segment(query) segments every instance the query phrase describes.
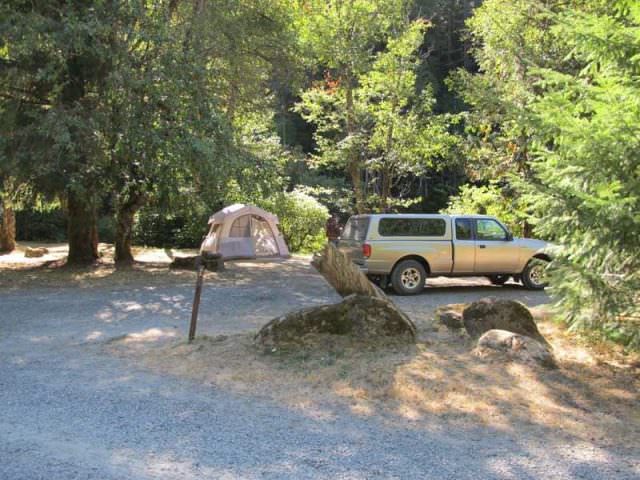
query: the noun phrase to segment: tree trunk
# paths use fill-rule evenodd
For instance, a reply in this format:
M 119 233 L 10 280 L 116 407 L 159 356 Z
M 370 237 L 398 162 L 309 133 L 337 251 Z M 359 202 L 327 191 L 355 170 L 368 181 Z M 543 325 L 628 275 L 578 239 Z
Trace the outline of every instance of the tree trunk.
M 385 213 L 388 212 L 388 203 L 391 193 L 391 187 L 393 179 L 392 176 L 392 171 L 393 167 L 391 162 L 388 157 L 385 161 L 382 171 L 381 205 L 380 203 L 381 211 Z M 386 151 L 386 156 L 390 156 L 393 145 L 393 124 L 390 124 L 387 132 L 385 145 Z M 395 111 L 397 107 L 395 100 L 391 108 Z
M 348 171 L 354 188 L 354 192 L 357 214 L 365 213 L 366 209 L 364 196 L 364 192 L 362 187 L 361 170 L 358 152 L 353 150 L 349 150 Z M 351 83 L 351 78 L 347 75 L 345 79 L 346 84 L 346 126 L 347 134 L 350 136 L 355 134 L 354 110 L 353 101 L 353 91 Z
M 98 239 L 96 221 L 96 213 L 93 198 L 70 191 L 68 191 L 67 199 L 68 209 L 68 237 L 69 247 L 68 264 L 81 265 L 85 265 L 92 264 L 98 257 L 98 248 L 97 250 Z
M 16 235 L 16 230 L 15 213 L 10 202 L 5 200 L 2 204 L 2 223 L 0 226 L 0 252 L 10 252 L 14 250 L 16 245 L 15 237 Z
M 133 263 L 134 259 L 131 248 L 133 231 L 134 220 L 135 214 L 144 202 L 144 196 L 137 196 L 125 202 L 120 203 L 117 208 L 116 217 L 115 254 L 115 263 L 121 265 L 129 265 Z
M 380 200 L 380 206 L 381 212 L 386 213 L 389 211 L 389 200 L 391 193 L 391 188 L 392 176 L 390 168 L 384 167 L 381 172 L 382 176 L 382 182 Z

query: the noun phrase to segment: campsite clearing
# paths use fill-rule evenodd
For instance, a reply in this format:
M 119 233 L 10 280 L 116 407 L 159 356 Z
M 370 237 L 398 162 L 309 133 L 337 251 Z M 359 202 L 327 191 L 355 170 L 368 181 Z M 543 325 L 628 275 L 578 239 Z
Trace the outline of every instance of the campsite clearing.
M 313 349 L 264 355 L 251 347 L 251 334 L 274 316 L 296 308 L 340 300 L 302 256 L 279 262 L 230 261 L 225 272 L 208 273 L 202 301 L 199 331 L 203 336 L 191 347 L 184 345 L 195 272 L 169 272 L 163 251 L 140 251 L 155 262 L 137 265 L 131 270 L 114 270 L 106 254 L 103 265 L 91 270 L 41 269 L 21 270 L 20 290 L 10 284 L 16 272 L 2 267 L 0 346 L 0 429 L 6 433 L 0 447 L 0 478 L 27 479 L 50 475 L 56 478 L 201 478 L 206 475 L 233 478 L 505 478 L 637 478 L 640 473 L 637 365 L 621 355 L 601 356 L 588 347 L 573 346 L 574 339 L 549 321 L 540 323 L 544 335 L 567 356 L 560 356 L 561 370 L 549 373 L 482 363 L 470 357 L 464 340 L 431 322 L 434 309 L 440 304 L 470 301 L 491 295 L 522 300 L 543 316 L 548 297 L 542 292 L 529 292 L 514 284 L 496 288 L 484 279 L 434 280 L 422 296 L 392 298 L 415 320 L 421 335 L 417 347 L 386 346 L 378 352 L 335 343 L 322 352 Z

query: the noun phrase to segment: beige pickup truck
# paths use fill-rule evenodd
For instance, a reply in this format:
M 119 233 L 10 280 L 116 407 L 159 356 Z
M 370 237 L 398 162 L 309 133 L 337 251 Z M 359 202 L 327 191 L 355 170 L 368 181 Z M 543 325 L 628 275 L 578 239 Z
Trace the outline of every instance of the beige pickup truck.
M 515 238 L 501 222 L 493 217 L 477 215 L 401 214 L 372 214 L 352 216 L 348 221 L 338 242 L 338 248 L 345 253 L 375 282 L 384 287 L 390 282 L 394 290 L 401 295 L 416 294 L 423 290 L 427 277 L 445 276 L 452 277 L 475 276 L 487 276 L 495 285 L 502 285 L 511 277 L 522 282 L 525 287 L 532 289 L 542 289 L 546 286 L 544 272 L 546 265 L 551 259 L 546 249 L 549 245 L 545 241 L 523 238 Z

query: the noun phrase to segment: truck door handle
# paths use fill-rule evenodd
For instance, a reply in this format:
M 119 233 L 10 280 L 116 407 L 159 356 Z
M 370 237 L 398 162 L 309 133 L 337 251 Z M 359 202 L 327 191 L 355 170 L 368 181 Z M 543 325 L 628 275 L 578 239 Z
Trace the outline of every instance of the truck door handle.
M 485 249 L 486 247 L 486 245 L 482 244 L 478 246 L 480 247 L 478 248 Z

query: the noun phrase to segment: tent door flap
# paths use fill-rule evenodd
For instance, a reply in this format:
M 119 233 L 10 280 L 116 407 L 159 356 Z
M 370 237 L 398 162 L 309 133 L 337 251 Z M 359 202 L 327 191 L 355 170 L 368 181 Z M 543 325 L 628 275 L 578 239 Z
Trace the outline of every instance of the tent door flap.
M 251 234 L 254 244 L 255 257 L 265 257 L 278 256 L 279 252 L 276 240 L 272 230 L 268 223 L 265 219 L 254 215 L 251 219 Z

